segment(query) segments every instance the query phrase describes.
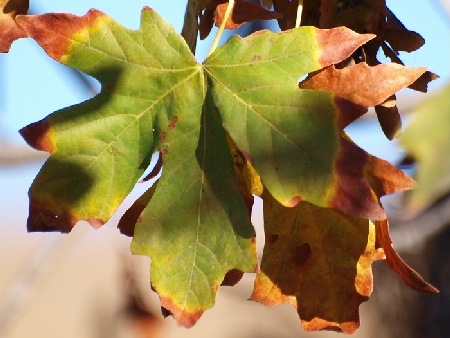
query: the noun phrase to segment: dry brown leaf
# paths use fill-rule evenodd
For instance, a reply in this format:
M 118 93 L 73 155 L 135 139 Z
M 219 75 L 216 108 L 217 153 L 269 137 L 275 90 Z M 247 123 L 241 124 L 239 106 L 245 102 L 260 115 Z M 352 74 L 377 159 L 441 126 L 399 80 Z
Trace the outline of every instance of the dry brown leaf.
M 290 29 L 295 27 L 296 20 L 297 14 L 297 9 L 299 4 L 299 0 L 273 0 L 274 10 L 282 15 L 282 17 L 278 19 L 278 23 L 281 30 L 285 30 Z
M 383 131 L 386 137 L 390 140 L 400 137 L 402 133 L 402 124 L 401 117 L 398 111 L 398 107 L 396 105 L 396 96 L 392 95 L 381 104 L 375 106 L 375 111 L 377 115 L 378 120 Z
M 312 75 L 299 84 L 299 88 L 305 88 L 331 91 L 343 98 L 364 107 L 371 107 L 382 103 L 393 94 L 411 84 L 417 79 L 426 71 L 426 67 L 416 68 L 405 67 L 394 63 L 380 65 L 371 67 L 364 63 L 359 63 L 339 70 L 332 66 Z
M 263 8 L 258 4 L 248 2 L 241 0 L 236 0 L 233 11 L 230 17 L 225 26 L 225 28 L 231 30 L 236 29 L 242 25 L 247 22 L 259 20 L 266 20 L 279 19 L 283 16 L 281 14 L 274 11 L 270 11 Z M 216 26 L 220 26 L 224 17 L 225 12 L 228 5 L 228 1 L 227 3 L 218 4 L 215 13 L 214 18 Z
M 396 92 L 405 87 L 410 85 L 426 72 L 426 68 L 409 68 L 395 63 L 383 64 L 371 67 L 364 63 L 358 63 L 358 64 L 340 69 L 331 66 L 317 73 L 312 74 L 299 84 L 299 88 L 304 88 L 320 90 L 329 90 L 348 102 L 340 102 L 346 105 L 346 109 L 341 109 L 346 113 L 339 116 L 339 124 L 343 128 L 359 117 L 367 112 L 367 108 L 374 105 L 382 128 L 388 139 L 392 139 L 400 134 L 401 130 L 401 119 L 394 101 L 390 99 Z
M 322 208 L 303 201 L 293 208 L 282 207 L 266 190 L 263 195 L 264 205 L 266 243 L 260 270 L 257 276 L 251 298 L 266 305 L 273 306 L 284 303 L 290 303 L 295 306 L 302 322 L 303 329 L 310 331 L 326 329 L 352 333 L 359 327 L 359 305 L 366 300 L 371 293 L 373 283 L 371 269 L 372 261 L 384 258 L 383 251 L 375 248 L 375 228 L 368 220 L 345 215 L 332 209 Z
M 376 219 L 381 220 L 387 217 L 379 201 L 382 196 L 405 190 L 412 189 L 415 185 L 414 180 L 391 164 L 389 162 L 376 157 L 369 154 L 355 144 L 346 134 L 341 136 L 340 149 L 335 166 L 336 172 L 336 191 L 329 203 L 329 206 L 353 216 L 357 216 L 368 219 Z
M 15 21 L 15 17 L 20 14 L 26 14 L 28 10 L 29 4 L 29 0 L 0 0 L 0 53 L 8 52 L 10 48 L 12 43 L 17 39 L 27 37 L 26 33 Z

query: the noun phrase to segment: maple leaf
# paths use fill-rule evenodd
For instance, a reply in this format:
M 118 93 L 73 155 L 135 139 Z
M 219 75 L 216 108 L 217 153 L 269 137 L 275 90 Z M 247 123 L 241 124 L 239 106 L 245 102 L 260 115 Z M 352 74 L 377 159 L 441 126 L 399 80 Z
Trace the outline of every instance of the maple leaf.
M 337 116 L 344 116 L 350 103 L 337 96 L 333 97 L 327 92 L 299 89 L 292 85 L 298 83 L 298 78 L 305 74 L 337 62 L 350 54 L 358 44 L 365 43 L 370 36 L 360 35 L 357 43 L 350 30 L 342 28 L 326 31 L 304 26 L 301 30 L 294 30 L 280 34 L 267 32 L 254 34 L 244 39 L 232 38 L 205 61 L 205 68 L 211 77 L 214 98 L 221 114 L 224 125 L 233 140 L 251 163 L 271 194 L 285 206 L 294 206 L 302 199 L 323 207 L 334 207 L 346 213 L 366 218 L 385 219 L 386 215 L 379 204 L 377 196 L 372 191 L 364 175 L 366 162 L 358 154 L 359 150 L 341 138 L 340 130 L 344 127 Z M 333 48 L 333 54 L 323 51 L 321 55 L 332 55 L 333 60 L 317 59 L 315 42 L 326 48 Z M 411 180 L 398 171 L 400 189 L 412 187 Z M 369 97 L 364 88 L 356 88 L 360 96 Z M 416 78 L 424 70 L 415 70 Z M 354 155 L 362 161 L 353 161 Z M 353 192 L 360 191 L 357 198 Z M 272 95 L 266 95 L 270 89 Z M 310 36 L 317 36 L 313 41 Z
M 329 329 L 352 333 L 359 327 L 359 320 L 358 307 L 372 293 L 373 283 L 371 265 L 373 261 L 384 258 L 383 251 L 375 248 L 375 229 L 372 223 L 367 220 L 345 215 L 331 209 L 318 207 L 303 201 L 293 208 L 282 207 L 266 190 L 263 194 L 265 223 L 265 246 L 260 271 L 257 276 L 251 298 L 267 305 L 273 306 L 284 303 L 290 303 L 295 306 L 302 321 L 303 330 L 312 330 Z
M 12 43 L 17 39 L 27 37 L 27 35 L 25 32 L 15 21 L 16 16 L 20 14 L 26 14 L 28 10 L 29 4 L 29 0 L 0 0 L 0 53 L 8 52 L 10 48 Z
M 417 213 L 422 211 L 440 198 L 446 195 L 450 189 L 450 160 L 448 156 L 442 156 L 447 153 L 450 146 L 450 141 L 448 129 L 448 120 L 450 116 L 450 85 L 448 85 L 427 100 L 417 108 L 417 113 L 408 127 L 400 140 L 400 144 L 417 160 L 418 164 L 417 176 L 418 184 L 417 188 L 408 197 L 408 207 L 411 213 Z
M 402 132 L 402 124 L 401 117 L 396 104 L 396 96 L 395 94 L 387 98 L 383 103 L 379 104 L 374 107 L 378 120 L 383 132 L 388 139 L 392 140 L 401 136 Z
M 134 31 L 126 29 L 100 11 L 92 10 L 82 17 L 69 14 L 50 14 L 17 17 L 17 22 L 53 59 L 99 79 L 102 86 L 100 94 L 88 101 L 56 112 L 41 120 L 22 129 L 21 134 L 30 145 L 51 154 L 30 188 L 30 212 L 27 229 L 70 231 L 78 220 L 86 220 L 94 226 L 100 226 L 108 220 L 147 168 L 153 153 L 159 152 L 162 162 L 162 177 L 134 205 L 119 224 L 121 231 L 133 236 L 132 252 L 152 257 L 151 282 L 161 298 L 162 305 L 184 326 L 192 326 L 207 308 L 213 306 L 217 289 L 222 284 L 234 284 L 245 271 L 254 271 L 257 267 L 253 229 L 250 222 L 251 193 L 260 193 L 263 184 L 282 205 L 293 206 L 303 200 L 325 207 L 333 207 L 350 215 L 386 219 L 378 199 L 383 195 L 410 187 L 413 181 L 386 162 L 370 156 L 355 145 L 343 134 L 339 119 L 350 102 L 330 92 L 298 88 L 298 78 L 341 61 L 374 36 L 357 34 L 343 27 L 329 30 L 306 27 L 281 33 L 261 32 L 242 39 L 236 36 L 209 56 L 202 65 L 198 64 L 182 37 L 152 9 L 143 8 L 140 29 Z
M 78 220 L 83 219 L 98 227 L 108 220 L 133 187 L 148 165 L 153 152 L 160 149 L 162 153 L 169 151 L 164 142 L 172 130 L 181 125 L 192 123 L 188 118 L 199 121 L 203 98 L 200 89 L 204 87 L 201 69 L 182 39 L 174 29 L 149 10 L 144 11 L 141 29 L 137 31 L 127 30 L 101 12 L 92 9 L 83 17 L 67 14 L 47 14 L 40 16 L 17 17 L 18 22 L 54 59 L 97 78 L 103 84 L 101 93 L 89 101 L 59 111 L 21 130 L 22 134 L 29 144 L 38 149 L 50 152 L 51 156 L 44 165 L 30 189 L 30 214 L 28 222 L 29 230 L 52 230 L 69 231 Z
M 205 310 L 214 304 L 215 292 L 229 271 L 255 271 L 257 266 L 254 233 L 247 208 L 240 195 L 232 161 L 225 135 L 210 95 L 205 102 L 206 88 L 201 67 L 195 60 L 182 38 L 151 9 L 143 9 L 141 29 L 137 31 L 126 30 L 100 11 L 91 10 L 83 18 L 68 14 L 50 14 L 20 18 L 19 22 L 44 48 L 49 56 L 98 78 L 102 84 L 101 94 L 82 104 L 59 111 L 21 131 L 28 142 L 37 148 L 51 152 L 51 156 L 44 166 L 30 190 L 29 230 L 57 229 L 64 231 L 71 229 L 78 219 L 85 219 L 94 225 L 100 225 L 106 221 L 131 189 L 148 165 L 151 154 L 157 150 L 162 154 L 164 167 L 161 178 L 129 211 L 119 226 L 123 232 L 134 235 L 132 252 L 152 256 L 151 282 L 160 296 L 162 305 L 172 313 L 179 322 L 188 327 L 193 325 Z M 49 34 L 48 27 L 57 30 L 57 35 Z M 136 229 L 134 224 L 144 208 Z
M 125 29 L 101 12 L 93 10 L 83 17 L 65 14 L 19 17 L 18 22 L 55 59 L 95 77 L 102 83 L 102 92 L 93 99 L 79 105 L 67 108 L 25 128 L 20 131 L 30 145 L 53 154 L 43 167 L 30 189 L 30 214 L 28 224 L 29 230 L 54 229 L 69 231 L 78 220 L 83 219 L 97 226 L 107 221 L 147 167 L 152 153 L 158 149 L 163 155 L 170 151 L 166 139 L 173 129 L 183 123 L 199 123 L 205 92 L 202 69 L 173 28 L 151 11 L 144 11 L 141 29 L 135 32 Z M 335 156 L 338 134 L 335 119 L 338 109 L 329 93 L 314 91 L 299 91 L 296 87 L 298 77 L 344 59 L 356 48 L 372 37 L 356 34 L 343 27 L 325 32 L 311 27 L 280 34 L 267 32 L 253 35 L 245 40 L 238 38 L 232 39 L 205 61 L 203 68 L 225 126 L 238 147 L 255 161 L 255 168 L 271 192 L 284 203 L 294 203 L 300 197 L 322 205 L 327 203 L 324 195 L 333 185 L 333 160 Z M 278 138 L 276 148 L 264 141 L 263 133 L 269 132 Z M 194 122 L 184 116 L 186 110 L 197 111 L 198 119 Z M 242 140 L 251 139 L 250 146 L 258 147 L 255 154 Z M 145 30 L 152 30 L 152 35 L 144 39 Z M 311 142 L 311 137 L 321 139 L 321 143 Z M 59 33 L 54 35 L 48 27 Z M 292 107 L 286 112 L 286 105 Z

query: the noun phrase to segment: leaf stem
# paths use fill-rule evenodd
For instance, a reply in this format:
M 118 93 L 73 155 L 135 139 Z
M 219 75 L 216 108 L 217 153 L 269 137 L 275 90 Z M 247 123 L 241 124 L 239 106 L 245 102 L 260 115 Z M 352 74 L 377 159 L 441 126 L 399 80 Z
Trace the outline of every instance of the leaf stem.
M 211 55 L 215 50 L 216 49 L 224 29 L 227 22 L 232 12 L 234 6 L 235 0 L 229 0 L 228 5 L 225 12 L 224 17 L 218 30 L 215 37 L 211 47 L 207 55 L 207 57 Z
M 302 11 L 303 3 L 303 1 L 300 1 L 298 6 L 297 9 L 296 21 L 295 28 L 296 28 L 300 27 Z

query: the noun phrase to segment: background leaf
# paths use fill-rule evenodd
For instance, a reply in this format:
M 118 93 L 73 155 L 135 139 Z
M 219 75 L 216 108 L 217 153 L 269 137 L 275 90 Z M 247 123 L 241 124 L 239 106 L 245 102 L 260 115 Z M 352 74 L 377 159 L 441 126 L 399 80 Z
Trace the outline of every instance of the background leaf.
M 418 162 L 417 178 L 418 184 L 417 188 L 410 194 L 408 201 L 408 206 L 411 212 L 417 213 L 423 210 L 434 202 L 448 193 L 450 189 L 450 157 L 442 155 L 448 153 L 450 146 L 449 128 L 450 118 L 450 85 L 448 85 L 438 93 L 431 97 L 417 109 L 417 113 L 401 138 L 400 143 Z

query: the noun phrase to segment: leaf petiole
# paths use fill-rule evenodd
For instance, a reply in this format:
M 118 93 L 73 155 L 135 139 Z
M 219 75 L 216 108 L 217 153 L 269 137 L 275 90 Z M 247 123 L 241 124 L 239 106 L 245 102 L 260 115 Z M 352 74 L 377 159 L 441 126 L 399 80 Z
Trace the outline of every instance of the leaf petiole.
M 296 28 L 300 27 L 302 13 L 303 5 L 303 1 L 299 1 L 299 4 L 297 8 L 296 20 L 295 27 Z
M 233 10 L 235 1 L 233 0 L 229 0 L 228 5 L 225 12 L 224 17 L 218 30 L 215 37 L 211 47 L 207 55 L 207 57 L 213 53 L 217 47 L 222 34 L 226 24 Z

